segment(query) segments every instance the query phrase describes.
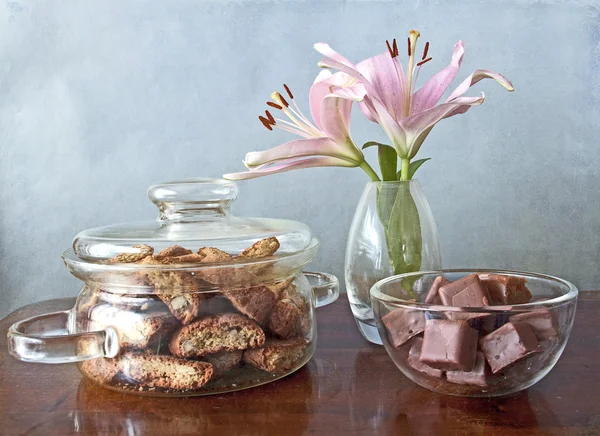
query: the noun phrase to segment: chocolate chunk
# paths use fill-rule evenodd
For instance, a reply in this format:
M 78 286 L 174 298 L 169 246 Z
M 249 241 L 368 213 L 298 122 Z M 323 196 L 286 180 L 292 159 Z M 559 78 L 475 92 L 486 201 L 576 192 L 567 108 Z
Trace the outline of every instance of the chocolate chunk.
M 550 339 L 558 336 L 558 320 L 555 313 L 544 309 L 537 311 L 518 314 L 510 317 L 510 322 L 523 322 L 528 324 L 532 329 L 539 341 Z
M 485 387 L 487 386 L 486 377 L 486 362 L 483 353 L 477 351 L 475 364 L 472 371 L 446 371 L 446 377 L 449 382 L 460 384 L 464 384 Z
M 480 339 L 479 343 L 484 355 L 494 374 L 498 372 L 517 361 L 536 351 L 538 345 L 538 341 L 535 334 L 529 324 L 522 322 L 509 322 L 497 330 L 486 336 Z
M 424 302 L 430 304 L 436 304 L 441 305 L 442 301 L 438 293 L 440 287 L 451 283 L 449 280 L 442 276 L 437 276 L 433 282 L 425 298 Z
M 443 371 L 432 367 L 420 361 L 420 356 L 422 348 L 423 339 L 419 337 L 413 339 L 409 353 L 407 361 L 410 366 L 416 370 L 427 374 L 433 377 L 440 378 L 443 376 Z
M 381 318 L 387 329 L 393 346 L 398 347 L 406 342 L 411 338 L 422 332 L 425 328 L 425 317 L 423 311 L 398 308 L 390 312 Z
M 452 319 L 462 319 L 468 322 L 471 327 L 477 330 L 482 337 L 492 332 L 501 326 L 506 322 L 506 317 L 502 314 L 476 313 L 464 314 L 463 317 L 459 317 L 454 313 Z
M 470 327 L 466 321 L 438 320 L 426 320 L 422 349 L 420 357 L 420 361 L 442 370 L 454 370 L 471 371 L 475 363 L 478 337 L 478 332 L 474 329 Z
M 492 274 L 481 274 L 480 278 L 487 288 L 490 296 L 492 304 L 522 304 L 527 303 L 531 300 L 532 294 L 525 285 L 526 281 L 524 278 L 506 275 Z
M 448 311 L 445 318 L 452 320 L 466 320 L 471 327 L 479 331 L 480 336 L 485 336 L 501 326 L 508 321 L 508 317 L 500 314 L 496 315 L 488 313 L 469 312 L 466 309 L 453 312 Z
M 476 307 L 489 305 L 490 298 L 486 288 L 481 282 L 477 274 L 472 274 L 457 281 L 441 286 L 438 292 L 443 304 L 461 307 Z
M 478 307 L 485 306 L 489 305 L 490 299 L 485 287 L 478 283 L 474 283 L 452 297 L 452 302 L 453 306 L 462 307 Z

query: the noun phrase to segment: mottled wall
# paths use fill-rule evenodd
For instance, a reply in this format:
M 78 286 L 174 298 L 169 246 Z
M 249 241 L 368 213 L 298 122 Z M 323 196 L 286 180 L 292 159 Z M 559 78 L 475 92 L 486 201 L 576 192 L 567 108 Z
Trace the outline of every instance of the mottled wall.
M 268 133 L 256 119 L 270 93 L 285 81 L 293 88 L 306 109 L 306 92 L 318 70 L 312 43 L 325 40 L 355 62 L 383 50 L 385 38 L 404 37 L 409 28 L 417 28 L 431 44 L 432 60 L 421 77 L 448 63 L 453 43 L 463 38 L 467 51 L 459 79 L 478 67 L 501 71 L 513 81 L 516 91 L 511 95 L 492 82 L 481 82 L 471 94 L 486 91 L 486 104 L 436 126 L 421 150 L 420 157 L 433 157 L 418 174 L 439 225 L 446 267 L 472 266 L 517 268 L 555 274 L 573 281 L 583 289 L 600 289 L 600 7 L 599 1 L 350 1 L 340 2 L 179 1 L 96 1 L 27 2 L 18 0 L 0 3 L 0 316 L 21 305 L 47 298 L 76 295 L 80 284 L 64 268 L 60 256 L 78 230 L 119 221 L 150 219 L 157 213 L 144 192 L 151 183 L 184 177 L 215 176 L 240 169 L 244 152 L 268 148 L 291 138 L 283 132 Z M 313 169 L 242 183 L 236 213 L 290 218 L 307 222 L 322 241 L 321 251 L 311 268 L 342 274 L 346 234 L 366 177 L 359 169 Z M 361 119 L 357 111 L 352 133 L 357 143 L 384 138 L 376 126 Z

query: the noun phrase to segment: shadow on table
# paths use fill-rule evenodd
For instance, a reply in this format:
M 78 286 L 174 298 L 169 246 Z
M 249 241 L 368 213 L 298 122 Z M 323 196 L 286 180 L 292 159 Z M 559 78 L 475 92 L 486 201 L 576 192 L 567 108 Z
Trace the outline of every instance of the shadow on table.
M 387 355 L 370 350 L 357 353 L 354 366 L 355 370 L 350 400 L 350 418 L 355 428 L 371 431 L 377 434 L 435 435 L 440 434 L 487 435 L 495 427 L 528 430 L 539 427 L 539 434 L 553 434 L 551 430 L 563 428 L 551 406 L 546 400 L 543 393 L 532 389 L 501 398 L 483 399 L 456 397 L 434 393 L 417 385 L 401 374 L 398 369 L 397 376 L 390 380 L 390 372 L 381 370 L 382 365 L 393 364 Z M 364 397 L 368 397 L 369 407 L 365 407 Z M 365 413 L 367 408 L 371 413 Z

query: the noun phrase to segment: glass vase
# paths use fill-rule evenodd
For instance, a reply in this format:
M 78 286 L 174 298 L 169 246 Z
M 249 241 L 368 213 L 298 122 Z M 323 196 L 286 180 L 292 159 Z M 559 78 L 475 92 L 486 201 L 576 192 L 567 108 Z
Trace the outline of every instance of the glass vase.
M 441 268 L 441 253 L 437 228 L 427 200 L 417 180 L 404 181 L 369 182 L 366 186 L 357 206 L 351 226 L 347 244 L 345 264 L 345 280 L 348 297 L 355 320 L 362 335 L 372 343 L 382 344 L 375 322 L 369 294 L 370 289 L 377 281 L 396 274 Z

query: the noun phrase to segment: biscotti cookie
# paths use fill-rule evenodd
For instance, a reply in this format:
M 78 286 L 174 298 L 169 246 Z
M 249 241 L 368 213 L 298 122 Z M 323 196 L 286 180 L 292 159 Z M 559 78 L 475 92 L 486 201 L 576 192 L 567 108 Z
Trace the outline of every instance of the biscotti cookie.
M 132 252 L 125 252 L 118 255 L 112 258 L 107 261 L 109 263 L 134 263 L 139 261 L 143 259 L 148 256 L 152 255 L 154 251 L 153 247 L 148 245 L 143 244 L 139 245 L 132 245 Z
M 114 328 L 119 338 L 119 344 L 121 349 L 140 349 L 160 347 L 161 343 L 168 342 L 173 331 L 177 328 L 179 324 L 175 318 L 165 309 L 165 312 L 146 312 L 140 313 L 134 312 L 126 308 L 122 309 L 108 304 L 101 304 L 93 307 L 89 312 L 89 316 L 90 322 L 88 326 L 89 330 L 100 330 L 110 326 Z
M 188 324 L 194 320 L 199 314 L 205 296 L 200 293 L 200 285 L 195 276 L 190 273 L 181 271 L 156 271 L 148 270 L 143 273 L 146 281 L 154 287 L 154 293 L 166 304 L 173 315 L 183 324 Z M 142 265 L 162 265 L 166 262 L 158 260 L 152 256 L 148 256 L 138 263 Z
M 264 323 L 274 307 L 276 300 L 275 294 L 266 286 L 256 286 L 248 288 L 222 291 L 223 293 L 231 302 L 234 307 L 240 312 L 262 325 Z
M 135 382 L 144 387 L 149 387 L 166 388 L 178 390 L 183 390 L 196 389 L 207 383 L 213 376 L 213 366 L 206 362 L 188 360 L 170 356 L 158 356 L 139 353 L 127 353 L 119 358 L 119 367 L 124 377 L 130 379 Z
M 276 374 L 285 372 L 293 368 L 302 357 L 308 345 L 306 340 L 299 338 L 284 340 L 268 339 L 263 347 L 244 351 L 243 357 L 243 361 L 262 370 Z
M 207 362 L 211 364 L 213 368 L 214 377 L 220 376 L 236 367 L 240 362 L 244 351 L 240 350 L 230 352 L 222 352 L 210 355 L 205 356 L 202 360 Z
M 207 294 L 208 298 L 203 303 L 201 316 L 206 316 L 224 313 L 234 313 L 236 310 L 231 301 L 227 298 L 220 292 L 215 292 Z
M 270 289 L 269 290 L 275 294 L 277 300 L 281 299 L 283 291 L 287 289 L 292 283 L 296 277 L 292 277 L 282 281 L 272 284 L 267 284 L 263 285 L 265 286 Z
M 118 359 L 100 358 L 83 361 L 81 364 L 81 371 L 87 376 L 96 382 L 102 384 L 108 384 L 112 382 L 115 377 L 119 372 L 118 363 Z
M 101 302 L 100 295 L 102 291 L 98 288 L 94 287 L 86 286 L 86 290 L 79 296 L 76 304 L 77 310 L 77 316 L 81 319 L 85 319 L 89 317 L 89 313 L 95 306 Z
M 234 258 L 237 260 L 250 260 L 267 258 L 271 256 L 280 248 L 280 244 L 276 237 L 270 237 L 259 240 L 250 247 L 247 248 L 241 253 Z M 269 273 L 273 267 L 273 263 L 259 264 L 247 265 L 244 269 L 248 273 L 254 276 L 262 276 Z
M 118 382 L 125 382 L 129 384 L 134 384 L 142 390 L 148 388 L 163 388 L 177 390 L 190 390 L 199 388 L 208 382 L 213 377 L 213 369 L 211 363 L 176 358 L 171 356 L 162 356 L 136 352 L 128 352 L 111 360 L 102 358 L 89 360 L 82 363 L 82 371 L 94 381 L 104 384 L 114 384 Z
M 203 247 L 198 250 L 197 254 L 202 258 L 203 263 L 219 263 L 231 261 L 233 258 L 231 255 L 223 251 L 213 247 Z
M 307 335 L 310 331 L 310 309 L 307 302 L 304 297 L 297 292 L 296 287 L 292 284 L 282 291 L 280 300 L 276 303 L 269 317 L 267 324 L 267 328 L 271 333 L 280 338 L 285 339 L 296 336 Z
M 259 240 L 250 247 L 247 248 L 241 253 L 234 258 L 238 259 L 255 259 L 267 257 L 272 255 L 280 248 L 280 244 L 276 237 L 270 237 Z
M 198 277 L 202 279 L 206 282 L 214 285 L 225 286 L 238 286 L 242 284 L 248 283 L 256 280 L 247 267 L 243 266 L 219 266 L 215 267 L 205 267 L 198 271 Z M 228 263 L 233 261 L 234 257 L 224 251 L 211 247 L 204 247 L 199 249 L 197 255 L 201 257 L 201 263 L 208 264 Z
M 158 260 L 162 260 L 166 258 L 173 257 L 183 256 L 185 255 L 192 254 L 192 250 L 187 249 L 178 245 L 173 245 L 162 250 L 154 256 Z
M 227 313 L 206 317 L 181 328 L 173 335 L 169 348 L 173 355 L 181 357 L 199 357 L 224 351 L 242 350 L 262 346 L 265 340 L 264 332 L 255 322 L 240 314 L 234 313 Z

